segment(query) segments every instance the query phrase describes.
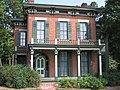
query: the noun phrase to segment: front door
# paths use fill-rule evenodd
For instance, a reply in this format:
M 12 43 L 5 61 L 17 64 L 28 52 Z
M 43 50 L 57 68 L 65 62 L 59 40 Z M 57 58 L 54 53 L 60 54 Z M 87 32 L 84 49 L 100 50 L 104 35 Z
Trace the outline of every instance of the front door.
M 41 77 L 45 77 L 45 58 L 43 56 L 39 56 L 38 58 L 37 56 L 36 63 L 36 70 L 39 74 Z

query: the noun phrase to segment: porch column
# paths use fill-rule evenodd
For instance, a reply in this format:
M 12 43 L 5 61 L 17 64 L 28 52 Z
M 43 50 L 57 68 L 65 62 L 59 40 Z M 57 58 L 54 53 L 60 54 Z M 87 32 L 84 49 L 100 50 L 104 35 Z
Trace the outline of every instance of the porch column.
M 78 77 L 82 76 L 81 75 L 80 70 L 81 72 L 80 67 L 80 50 L 79 48 L 77 52 L 78 56 Z
M 33 57 L 34 51 L 35 50 L 31 49 L 31 70 L 33 70 Z
M 101 55 L 101 51 L 99 49 L 99 75 L 102 76 L 102 60 Z
M 59 50 L 55 49 L 55 77 L 58 77 L 58 51 Z

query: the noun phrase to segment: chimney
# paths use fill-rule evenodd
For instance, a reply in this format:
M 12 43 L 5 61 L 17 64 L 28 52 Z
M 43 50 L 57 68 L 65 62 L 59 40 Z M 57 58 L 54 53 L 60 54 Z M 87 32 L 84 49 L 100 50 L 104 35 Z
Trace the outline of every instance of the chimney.
M 87 7 L 87 3 L 83 3 L 82 2 L 81 7 Z
M 34 3 L 34 0 L 27 0 L 28 3 Z

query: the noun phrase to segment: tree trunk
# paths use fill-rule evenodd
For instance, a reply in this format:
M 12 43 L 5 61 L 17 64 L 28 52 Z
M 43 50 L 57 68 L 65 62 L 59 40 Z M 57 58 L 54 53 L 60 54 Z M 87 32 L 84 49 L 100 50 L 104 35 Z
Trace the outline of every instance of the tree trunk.
M 12 65 L 14 65 L 14 53 L 12 56 Z
M 2 61 L 0 57 L 0 67 L 2 67 Z
M 9 58 L 9 65 L 11 65 L 11 58 Z

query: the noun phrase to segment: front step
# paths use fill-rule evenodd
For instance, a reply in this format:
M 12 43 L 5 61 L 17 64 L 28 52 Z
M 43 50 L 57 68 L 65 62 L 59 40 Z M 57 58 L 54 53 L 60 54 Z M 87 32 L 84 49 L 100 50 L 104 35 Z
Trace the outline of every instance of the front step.
M 49 78 L 46 77 L 42 78 L 41 76 L 40 80 L 43 82 L 55 82 L 55 78 L 53 77 L 47 77 Z
M 45 83 L 41 83 L 39 87 L 36 89 L 41 90 L 56 90 L 56 83 L 54 82 L 43 82 Z

